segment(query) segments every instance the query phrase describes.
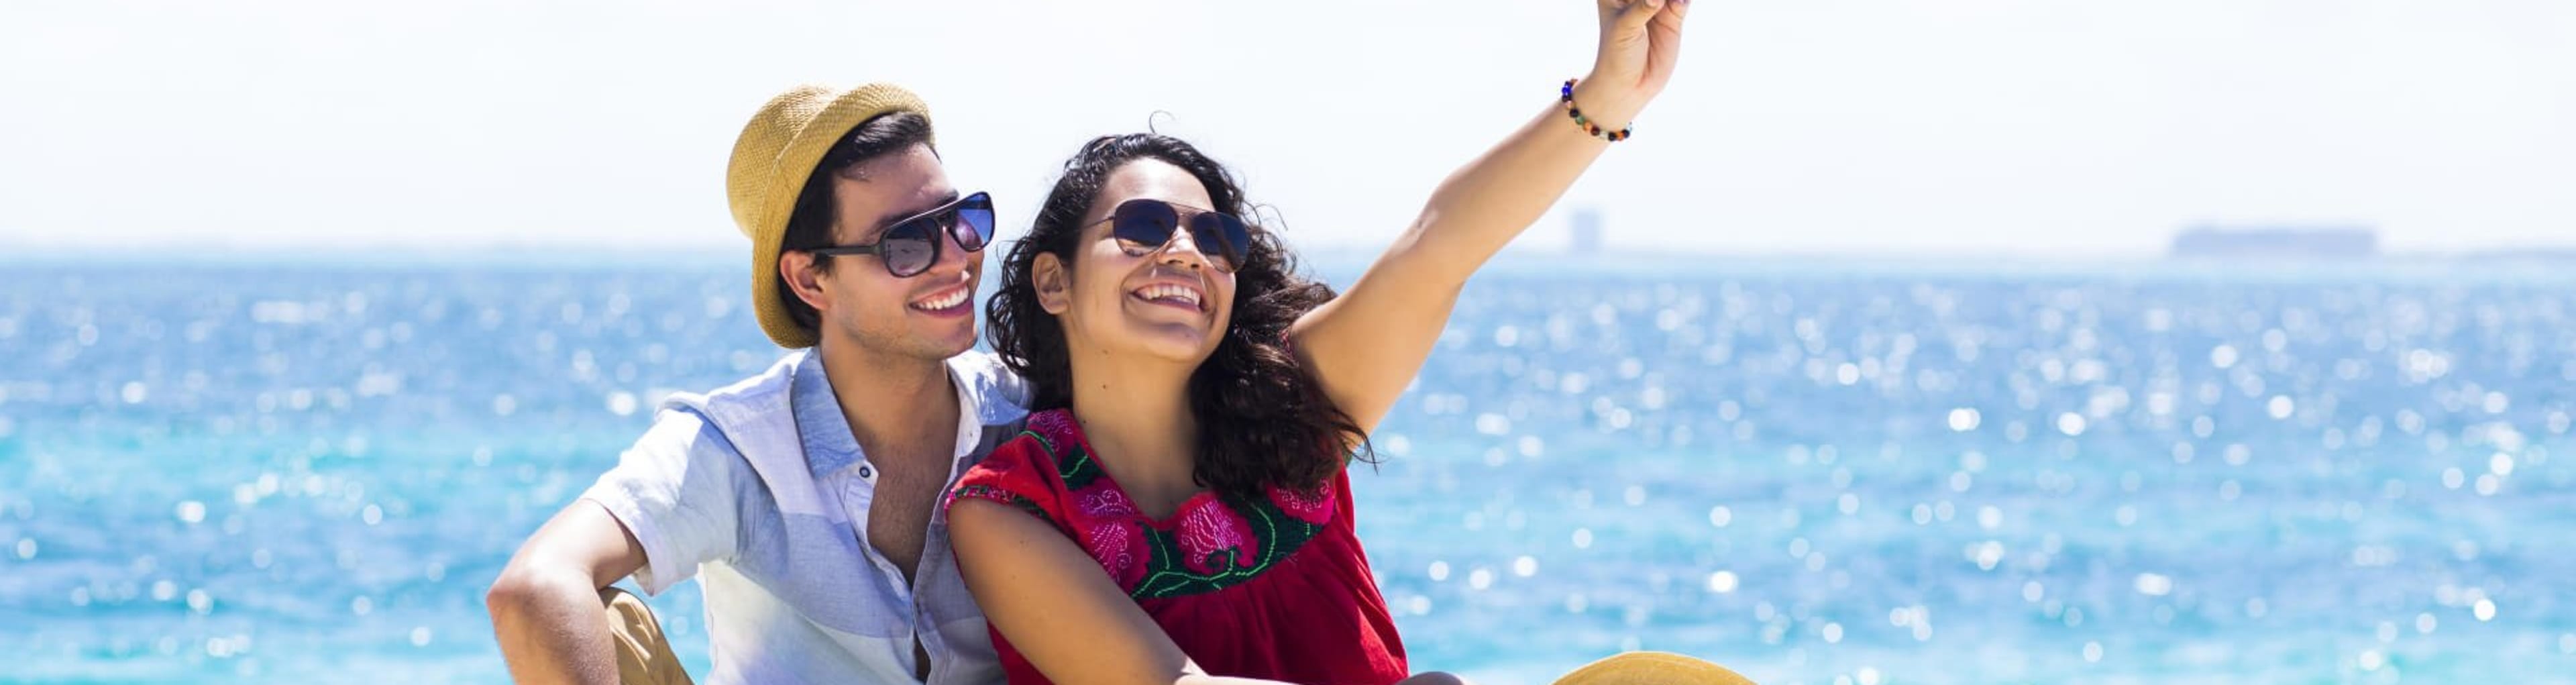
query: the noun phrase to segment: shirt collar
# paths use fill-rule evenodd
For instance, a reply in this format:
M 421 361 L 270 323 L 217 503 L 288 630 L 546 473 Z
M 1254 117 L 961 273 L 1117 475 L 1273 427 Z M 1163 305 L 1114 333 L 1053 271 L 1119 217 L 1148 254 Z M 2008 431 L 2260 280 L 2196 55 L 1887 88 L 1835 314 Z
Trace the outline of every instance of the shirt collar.
M 867 461 L 844 416 L 823 365 L 819 350 L 808 349 L 797 365 L 790 395 L 790 402 L 811 473 L 818 479 Z M 959 465 L 971 458 L 982 437 L 979 390 L 965 382 L 954 358 L 943 364 L 959 402 L 955 446 L 952 455 L 952 480 Z

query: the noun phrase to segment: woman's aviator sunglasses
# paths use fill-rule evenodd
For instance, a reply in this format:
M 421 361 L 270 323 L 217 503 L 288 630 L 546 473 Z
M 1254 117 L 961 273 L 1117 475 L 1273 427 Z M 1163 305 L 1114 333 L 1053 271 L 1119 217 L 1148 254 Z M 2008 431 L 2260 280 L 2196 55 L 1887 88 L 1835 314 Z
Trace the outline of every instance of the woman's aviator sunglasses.
M 806 251 L 817 256 L 833 256 L 873 254 L 879 257 L 891 275 L 902 278 L 920 275 L 940 260 L 943 240 L 938 239 L 944 233 L 967 253 L 976 253 L 985 248 L 994 233 L 994 211 L 988 193 L 977 192 L 923 213 L 897 221 L 890 225 L 874 244 L 824 247 Z
M 1172 241 L 1181 226 L 1186 225 L 1197 248 L 1219 270 L 1230 273 L 1238 269 L 1247 257 L 1251 241 L 1247 225 L 1238 217 L 1224 213 L 1178 205 L 1159 200 L 1139 198 L 1118 205 L 1106 221 L 1112 222 L 1112 234 L 1125 254 L 1132 257 L 1142 257 L 1161 249 Z

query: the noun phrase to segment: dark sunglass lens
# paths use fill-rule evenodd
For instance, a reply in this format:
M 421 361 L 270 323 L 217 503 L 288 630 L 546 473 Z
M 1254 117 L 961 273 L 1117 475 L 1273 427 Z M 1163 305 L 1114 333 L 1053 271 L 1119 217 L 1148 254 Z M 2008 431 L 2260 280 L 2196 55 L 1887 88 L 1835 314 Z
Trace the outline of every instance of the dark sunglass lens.
M 879 254 L 892 274 L 901 277 L 916 275 L 930 267 L 937 257 L 937 247 L 933 237 L 938 235 L 934 222 L 926 219 L 915 219 L 889 229 L 879 243 Z
M 1168 242 L 1177 224 L 1177 215 L 1170 205 L 1158 201 L 1133 200 L 1119 206 L 1113 215 L 1113 234 L 1131 254 L 1142 254 L 1138 250 L 1151 251 Z
M 1196 215 L 1191 222 L 1192 237 L 1201 252 L 1220 262 L 1218 266 L 1227 271 L 1232 271 L 1240 267 L 1248 255 L 1250 242 L 1247 228 L 1239 218 L 1225 214 L 1211 212 Z
M 979 205 L 971 201 L 956 210 L 956 217 L 951 229 L 953 237 L 963 248 L 971 252 L 983 249 L 989 242 L 994 230 L 994 213 L 989 203 Z

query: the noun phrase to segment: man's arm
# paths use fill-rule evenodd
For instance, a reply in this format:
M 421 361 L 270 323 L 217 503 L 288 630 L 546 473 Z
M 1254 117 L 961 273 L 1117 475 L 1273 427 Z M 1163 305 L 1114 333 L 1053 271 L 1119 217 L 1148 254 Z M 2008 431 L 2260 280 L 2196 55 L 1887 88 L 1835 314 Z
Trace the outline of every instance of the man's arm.
M 524 683 L 590 683 L 616 685 L 620 677 L 599 590 L 635 572 L 647 562 L 643 547 L 601 504 L 586 499 L 574 502 L 539 529 L 517 552 L 488 591 L 486 601 L 502 651 L 514 680 Z
M 756 477 L 723 435 L 693 411 L 667 409 L 658 413 L 652 427 L 582 496 L 535 532 L 521 547 L 487 592 L 487 604 L 509 669 L 520 682 L 616 683 L 618 671 L 607 609 L 598 593 L 615 581 L 633 575 L 648 593 L 656 593 L 693 575 L 700 563 L 734 553 L 741 500 L 735 486 Z

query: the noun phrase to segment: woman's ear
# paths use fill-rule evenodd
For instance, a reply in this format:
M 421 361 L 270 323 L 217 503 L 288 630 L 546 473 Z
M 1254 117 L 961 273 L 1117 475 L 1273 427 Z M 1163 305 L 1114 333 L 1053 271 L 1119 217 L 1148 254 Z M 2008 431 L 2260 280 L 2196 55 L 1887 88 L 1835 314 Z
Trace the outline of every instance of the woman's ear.
M 1069 308 L 1070 296 L 1070 276 L 1068 266 L 1054 253 L 1042 253 L 1036 256 L 1031 269 L 1031 281 L 1041 308 L 1051 314 L 1061 315 Z
M 814 255 L 800 251 L 785 251 L 780 254 L 778 266 L 783 283 L 793 296 L 798 298 L 819 312 L 828 310 L 830 301 L 829 292 L 819 285 L 819 271 L 816 267 Z

